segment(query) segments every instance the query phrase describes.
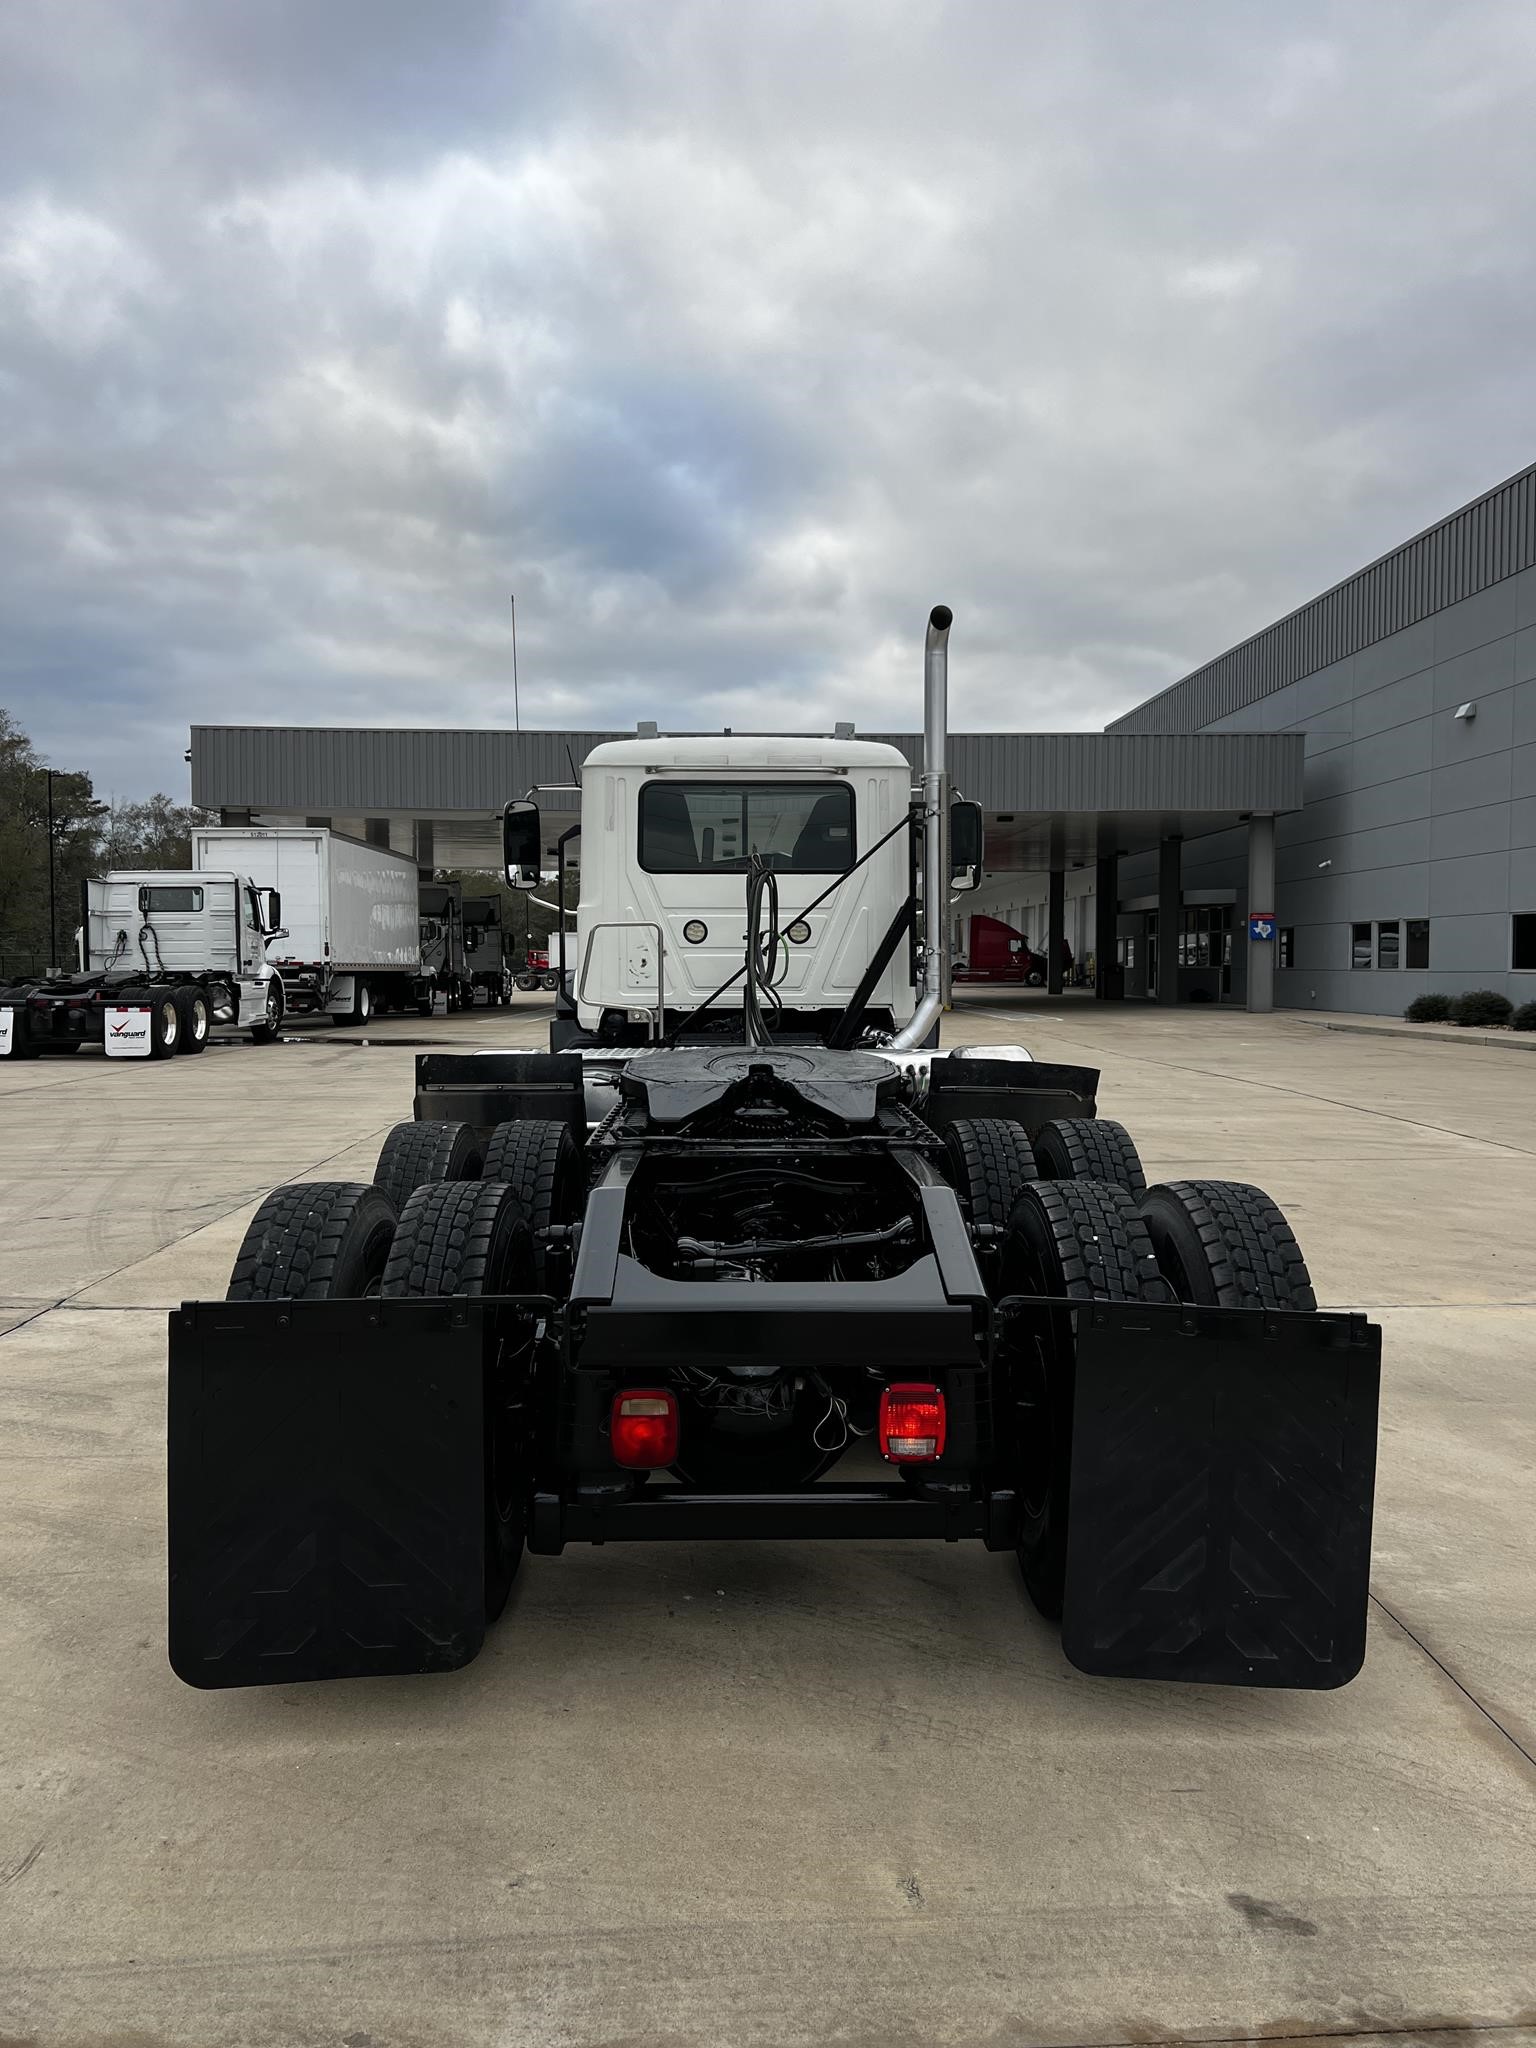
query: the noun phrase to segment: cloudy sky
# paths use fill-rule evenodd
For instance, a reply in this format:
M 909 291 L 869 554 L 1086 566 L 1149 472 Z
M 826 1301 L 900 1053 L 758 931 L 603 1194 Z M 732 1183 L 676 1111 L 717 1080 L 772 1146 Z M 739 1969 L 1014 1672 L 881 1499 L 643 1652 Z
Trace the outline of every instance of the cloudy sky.
M 953 605 L 955 724 L 1092 728 L 1536 457 L 1536 6 L 1491 4 L 1042 5 L 1023 0 L 505 0 L 9 0 L 0 17 L 0 698 L 60 765 L 90 767 L 103 791 L 184 794 L 188 723 L 511 724 L 509 592 L 516 591 L 523 722 L 890 726 L 918 721 L 920 625 L 934 600 Z

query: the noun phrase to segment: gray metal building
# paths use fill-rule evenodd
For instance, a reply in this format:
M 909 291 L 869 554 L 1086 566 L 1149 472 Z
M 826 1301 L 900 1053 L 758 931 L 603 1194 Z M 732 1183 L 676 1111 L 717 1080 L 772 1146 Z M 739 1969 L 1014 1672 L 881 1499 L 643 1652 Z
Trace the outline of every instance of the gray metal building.
M 1184 906 L 1165 850 L 1186 840 L 1215 839 L 1239 849 L 1244 901 L 1271 895 L 1276 818 L 1301 804 L 1305 740 L 1293 734 L 960 734 L 952 740 L 951 769 L 957 786 L 981 804 L 987 817 L 986 884 L 976 909 L 1006 897 L 1009 876 L 1040 874 L 1042 903 L 1034 934 L 1052 964 L 1050 987 L 1059 992 L 1069 904 L 1093 917 L 1087 938 L 1080 926 L 1074 954 L 1094 957 L 1099 994 L 1118 997 L 1137 971 L 1122 975 L 1116 961 L 1117 870 L 1125 861 L 1163 849 L 1161 897 L 1153 896 L 1154 915 L 1170 933 L 1186 918 L 1231 920 L 1229 887 L 1219 913 L 1209 898 Z M 564 828 L 576 822 L 576 766 L 610 733 L 193 727 L 193 800 L 221 812 L 224 823 L 321 824 L 414 854 L 423 869 L 498 865 L 500 808 L 508 796 L 539 788 L 548 858 Z M 1224 964 L 1182 963 L 1156 986 L 1161 1001 L 1198 993 L 1268 1009 L 1272 1003 L 1272 948 L 1249 950 L 1228 936 Z M 918 736 L 889 733 L 883 737 L 917 760 Z
M 1281 1006 L 1397 1013 L 1420 991 L 1493 987 L 1518 1002 L 1536 999 L 1536 472 L 1527 469 L 1113 723 L 1109 733 L 1130 736 L 1271 732 L 1304 736 L 1304 805 L 1278 821 L 1275 902 L 1278 925 L 1276 999 Z M 1238 837 L 1221 833 L 1185 838 L 1179 855 L 1184 892 L 1241 887 L 1245 862 Z M 1130 907 L 1156 887 L 1156 863 L 1142 856 L 1121 864 L 1118 936 L 1135 954 L 1141 913 Z

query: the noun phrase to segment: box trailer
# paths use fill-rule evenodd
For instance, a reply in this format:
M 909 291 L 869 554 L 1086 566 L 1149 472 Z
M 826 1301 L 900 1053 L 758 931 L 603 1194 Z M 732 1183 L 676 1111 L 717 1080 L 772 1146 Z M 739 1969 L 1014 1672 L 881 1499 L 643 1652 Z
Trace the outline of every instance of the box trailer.
M 193 869 L 240 867 L 259 884 L 279 890 L 288 937 L 271 948 L 271 958 L 282 979 L 286 1008 L 292 1012 L 325 1012 L 350 1023 L 364 1023 L 376 1010 L 413 1008 L 430 1013 L 433 978 L 423 969 L 417 868 L 414 858 L 319 827 L 205 827 L 192 834 Z

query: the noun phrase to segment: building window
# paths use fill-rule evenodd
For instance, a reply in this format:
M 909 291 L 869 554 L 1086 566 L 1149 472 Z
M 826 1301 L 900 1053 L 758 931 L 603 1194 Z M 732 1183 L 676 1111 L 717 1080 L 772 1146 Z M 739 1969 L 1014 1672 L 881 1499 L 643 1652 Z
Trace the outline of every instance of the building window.
M 387 818 L 370 818 L 365 820 L 365 838 L 368 844 L 378 847 L 388 848 L 390 844 L 389 822 Z
M 1377 968 L 1384 970 L 1397 970 L 1400 963 L 1400 921 L 1380 921 L 1377 926 Z
M 1536 913 L 1517 913 L 1512 916 L 1512 967 L 1518 971 L 1536 971 Z
M 1373 961 L 1373 936 L 1372 925 L 1368 922 L 1357 922 L 1352 925 L 1352 941 L 1351 966 L 1355 969 L 1370 969 Z
M 1227 905 L 1184 906 L 1178 940 L 1178 966 L 1183 967 L 1229 967 L 1231 962 L 1231 907 Z
M 1294 966 L 1294 928 L 1285 927 L 1279 929 L 1277 945 L 1277 966 L 1282 969 L 1288 969 Z
M 1406 924 L 1406 947 L 1405 966 L 1409 969 L 1427 969 L 1429 965 L 1429 919 L 1409 919 Z
M 317 816 L 306 816 L 305 823 L 307 828 L 322 828 L 329 829 L 332 821 L 330 816 Z

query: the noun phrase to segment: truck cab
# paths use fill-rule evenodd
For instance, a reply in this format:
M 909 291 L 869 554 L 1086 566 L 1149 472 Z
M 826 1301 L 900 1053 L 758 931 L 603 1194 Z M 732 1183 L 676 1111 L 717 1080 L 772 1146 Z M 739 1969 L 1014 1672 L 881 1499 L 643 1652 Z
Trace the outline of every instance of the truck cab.
M 744 878 L 755 859 L 770 871 L 777 899 L 772 938 L 776 1030 L 813 1036 L 843 1014 L 912 893 L 911 858 L 906 830 L 914 775 L 904 756 L 891 745 L 843 737 L 724 735 L 643 737 L 600 745 L 584 763 L 581 811 L 581 890 L 574 936 L 566 940 L 567 991 L 580 1033 L 601 1044 L 644 1043 L 710 998 L 710 1020 L 723 1035 L 740 1035 L 743 996 L 739 973 L 746 941 Z M 911 1019 L 916 1002 L 911 944 L 893 944 L 865 994 L 870 1023 L 895 1028 Z

